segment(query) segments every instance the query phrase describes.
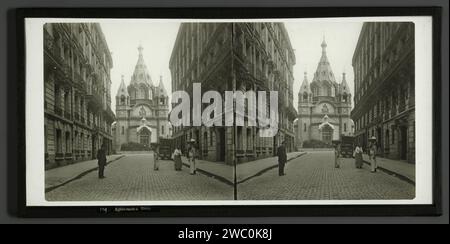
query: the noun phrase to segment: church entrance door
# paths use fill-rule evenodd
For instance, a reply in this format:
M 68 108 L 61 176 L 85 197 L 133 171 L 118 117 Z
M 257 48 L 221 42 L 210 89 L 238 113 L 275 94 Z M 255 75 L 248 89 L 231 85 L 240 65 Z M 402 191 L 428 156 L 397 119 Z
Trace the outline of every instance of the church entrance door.
M 148 147 L 150 144 L 151 132 L 146 128 L 142 128 L 140 132 L 139 131 L 139 136 L 140 144 L 144 145 Z

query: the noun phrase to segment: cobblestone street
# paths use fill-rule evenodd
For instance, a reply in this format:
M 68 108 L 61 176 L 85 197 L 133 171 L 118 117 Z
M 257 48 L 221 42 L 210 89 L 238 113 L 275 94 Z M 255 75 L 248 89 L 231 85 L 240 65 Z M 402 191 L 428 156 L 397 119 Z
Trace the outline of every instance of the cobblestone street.
M 139 201 L 162 200 L 233 200 L 233 188 L 221 182 L 201 174 L 194 175 L 190 175 L 187 168 L 183 167 L 183 171 L 175 171 L 172 161 L 161 160 L 159 171 L 153 171 L 152 154 L 142 154 L 140 155 L 128 155 L 107 166 L 105 173 L 107 178 L 100 180 L 97 177 L 97 171 L 92 172 L 81 178 L 47 193 L 45 198 L 49 201 Z
M 334 169 L 334 153 L 330 151 L 307 152 L 309 153 L 288 163 L 285 176 L 278 177 L 278 169 L 271 170 L 260 177 L 256 177 L 239 185 L 238 190 L 238 197 L 242 200 L 358 200 L 362 199 L 367 200 L 392 199 L 413 199 L 415 195 L 415 187 L 410 184 L 395 177 L 379 171 L 371 174 L 366 164 L 363 169 L 355 169 L 353 159 L 344 159 L 340 169 Z

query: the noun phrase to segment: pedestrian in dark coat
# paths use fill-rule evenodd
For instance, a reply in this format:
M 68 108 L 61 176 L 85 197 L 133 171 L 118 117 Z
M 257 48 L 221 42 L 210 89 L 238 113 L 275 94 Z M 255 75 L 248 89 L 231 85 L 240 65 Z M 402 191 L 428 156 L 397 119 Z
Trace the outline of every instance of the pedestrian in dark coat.
M 97 153 L 98 167 L 99 165 L 98 171 L 98 175 L 99 179 L 103 179 L 105 178 L 104 173 L 105 167 L 107 162 L 106 155 L 106 147 L 104 143 L 98 151 Z
M 285 144 L 285 141 L 283 141 L 279 147 L 278 146 L 277 152 L 279 168 L 279 176 L 281 176 L 285 175 L 284 169 L 287 161 L 287 156 Z

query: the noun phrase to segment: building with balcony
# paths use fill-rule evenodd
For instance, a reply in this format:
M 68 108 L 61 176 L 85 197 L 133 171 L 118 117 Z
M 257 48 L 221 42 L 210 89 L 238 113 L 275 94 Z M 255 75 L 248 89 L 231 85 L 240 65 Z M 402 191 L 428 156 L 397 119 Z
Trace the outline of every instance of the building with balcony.
M 256 126 L 249 126 L 247 113 L 244 126 L 235 127 L 227 126 L 222 120 L 222 126 L 179 126 L 173 128 L 173 137 L 180 148 L 184 150 L 188 141 L 195 138 L 202 159 L 232 164 L 236 156 L 238 162 L 244 162 L 275 155 L 277 146 L 283 141 L 287 141 L 287 151 L 294 151 L 294 141 L 295 137 L 293 120 L 298 116 L 293 106 L 293 65 L 295 65 L 295 57 L 287 31 L 282 23 L 183 23 L 180 27 L 170 61 L 170 67 L 172 78 L 172 91 L 182 90 L 188 92 L 192 100 L 192 93 L 193 83 L 201 83 L 202 92 L 211 91 L 218 91 L 224 99 L 226 91 L 238 90 L 243 92 L 250 91 L 278 91 L 279 131 L 275 137 L 260 137 L 260 129 Z M 205 107 L 210 104 L 203 104 L 202 111 Z M 245 111 L 249 103 L 245 103 Z M 233 138 L 236 133 L 238 138 Z
M 47 169 L 79 161 L 92 159 L 96 158 L 96 152 L 102 144 L 106 145 L 108 155 L 112 150 L 112 144 L 111 123 L 115 120 L 115 116 L 111 109 L 110 87 L 111 87 L 110 73 L 113 63 L 107 44 L 99 23 L 49 23 L 44 25 L 44 103 L 45 123 L 44 127 L 45 157 L 45 165 Z
M 355 76 L 355 106 L 352 112 L 352 117 L 355 122 L 357 141 L 364 147 L 368 147 L 368 139 L 375 135 L 379 149 L 378 154 L 387 158 L 404 160 L 415 164 L 415 63 L 414 24 L 407 22 L 368 22 L 363 25 L 353 57 L 353 65 Z
M 138 46 L 138 60 L 128 86 L 125 85 L 124 77 L 122 75 L 122 80 L 116 96 L 116 120 L 114 127 L 115 147 L 116 151 L 120 151 L 122 145 L 132 142 L 139 143 L 148 147 L 153 143 L 157 143 L 160 137 L 170 137 L 171 128 L 168 119 L 169 104 L 167 92 L 165 88 L 161 77 L 158 85 L 154 85 L 151 78 L 143 56 L 143 46 Z
M 351 94 L 346 80 L 345 73 L 343 73 L 341 83 L 337 82 L 326 53 L 327 44 L 324 39 L 321 45 L 322 49 L 322 55 L 311 83 L 310 85 L 305 71 L 303 81 L 298 96 L 298 106 L 297 135 L 296 143 L 298 148 L 303 147 L 305 142 L 313 140 L 321 141 L 331 145 L 332 140 L 339 140 L 341 135 L 353 135 L 353 122 L 350 117 L 351 107 Z

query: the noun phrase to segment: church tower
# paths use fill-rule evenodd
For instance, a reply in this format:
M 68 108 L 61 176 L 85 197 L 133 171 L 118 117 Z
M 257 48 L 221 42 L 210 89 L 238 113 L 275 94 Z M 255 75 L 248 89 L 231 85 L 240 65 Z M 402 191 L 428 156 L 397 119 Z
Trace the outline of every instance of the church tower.
M 306 72 L 305 71 L 303 81 L 300 90 L 298 94 L 298 108 L 299 118 L 297 122 L 298 126 L 297 127 L 298 131 L 297 132 L 297 147 L 302 147 L 301 142 L 310 138 L 311 113 L 313 95 L 311 91 Z
M 116 112 L 115 135 L 115 141 L 116 151 L 120 151 L 120 141 L 126 141 L 128 137 L 127 129 L 129 125 L 128 123 L 129 111 L 131 109 L 130 104 L 130 97 L 125 84 L 123 74 L 121 78 L 121 83 L 117 92 L 116 97 Z
M 330 62 L 327 56 L 327 44 L 324 38 L 321 44 L 322 51 L 321 56 L 312 80 L 309 85 L 306 75 L 306 73 L 298 96 L 299 101 L 298 110 L 298 120 L 297 147 L 308 147 L 309 142 L 318 141 L 330 145 L 333 140 L 339 140 L 341 135 L 346 134 L 351 134 L 353 124 L 350 118 L 351 104 L 351 95 L 344 73 L 341 84 L 337 82 L 331 67 Z
M 158 85 L 155 89 L 155 94 L 156 100 L 158 104 L 158 116 L 164 118 L 162 117 L 168 118 L 169 104 L 169 98 L 166 90 L 163 83 L 163 79 L 160 75 L 160 80 Z M 171 136 L 171 129 L 168 121 L 161 121 L 158 123 L 159 133 L 159 137 L 167 137 Z
M 313 93 L 313 96 L 317 98 L 322 97 L 335 97 L 337 92 L 338 86 L 337 81 L 336 83 L 335 77 L 332 70 L 326 52 L 327 44 L 324 39 L 321 45 L 322 49 L 322 55 L 319 62 L 311 84 L 311 88 Z
M 143 47 L 139 45 L 138 50 L 139 54 L 137 63 L 136 63 L 134 71 L 128 89 L 130 96 L 131 100 L 131 104 L 133 105 L 143 100 L 153 100 L 153 95 L 152 88 L 153 86 L 151 78 L 144 60 L 143 55 Z
M 342 80 L 340 84 L 339 85 L 338 96 L 340 116 L 340 123 L 343 127 L 340 127 L 340 135 L 352 135 L 353 133 L 353 128 L 354 124 L 350 117 L 346 116 L 351 112 L 351 93 L 348 85 L 346 79 L 346 75 L 345 71 L 342 75 Z
M 126 87 L 123 76 L 119 89 L 116 96 L 116 114 L 115 133 L 116 151 L 128 150 L 122 148 L 123 144 L 127 148 L 136 146 L 136 143 L 140 144 L 140 148 L 145 147 L 148 149 L 154 144 L 159 142 L 159 137 L 166 137 L 170 136 L 170 131 L 168 119 L 169 104 L 167 92 L 163 84 L 162 76 L 160 79 L 159 84 L 155 86 L 152 81 L 149 71 L 144 61 L 143 46 L 138 46 L 138 59 L 136 64 L 128 86 Z

